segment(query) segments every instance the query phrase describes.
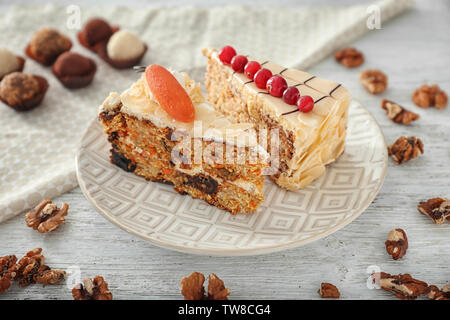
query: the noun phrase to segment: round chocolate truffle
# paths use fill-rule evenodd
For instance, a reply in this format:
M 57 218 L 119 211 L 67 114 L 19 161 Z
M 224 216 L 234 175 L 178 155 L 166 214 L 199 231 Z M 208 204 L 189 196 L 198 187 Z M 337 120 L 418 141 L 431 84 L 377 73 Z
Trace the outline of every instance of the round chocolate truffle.
M 18 72 L 13 72 L 12 74 L 6 75 L 0 83 L 0 96 L 1 100 L 10 106 L 14 108 L 20 108 L 25 105 L 36 97 L 42 93 L 42 89 L 38 80 L 35 76 L 22 73 Z
M 89 20 L 84 27 L 83 32 L 83 36 L 86 43 L 91 47 L 100 42 L 105 41 L 113 34 L 112 30 L 110 25 L 104 20 L 100 18 L 94 18 Z
M 138 57 L 143 53 L 145 49 L 145 45 L 138 36 L 128 31 L 124 30 L 121 30 L 114 33 L 109 40 L 107 46 L 107 53 L 110 59 L 115 60 L 127 60 L 134 59 Z
M 93 60 L 76 53 L 70 52 L 66 52 L 61 55 L 58 58 L 55 62 L 52 68 L 54 74 L 61 82 L 65 86 L 69 88 L 80 88 L 88 85 L 92 82 L 94 75 L 96 71 L 96 65 Z
M 66 52 L 59 56 L 54 65 L 55 73 L 59 76 L 80 76 L 88 74 L 96 67 L 92 64 L 92 60 L 81 55 L 76 53 L 70 52 Z
M 49 28 L 43 28 L 35 33 L 30 41 L 29 47 L 31 55 L 43 62 L 47 64 L 51 63 L 62 53 L 69 50 L 71 46 L 70 40 L 66 37 L 58 32 L 57 30 Z

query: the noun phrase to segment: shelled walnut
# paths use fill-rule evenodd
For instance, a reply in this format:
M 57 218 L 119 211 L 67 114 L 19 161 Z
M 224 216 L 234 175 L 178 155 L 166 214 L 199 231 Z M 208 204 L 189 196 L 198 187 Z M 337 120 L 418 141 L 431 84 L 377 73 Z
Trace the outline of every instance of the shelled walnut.
M 44 264 L 44 256 L 41 254 L 43 249 L 39 248 L 35 248 L 27 253 L 24 257 L 21 258 L 17 264 L 17 270 L 15 280 L 19 281 L 19 285 L 23 287 L 27 286 L 33 283 L 38 283 L 43 284 L 44 287 L 49 284 L 57 284 L 64 280 L 65 276 L 65 271 L 59 270 L 53 270 L 48 266 Z
M 359 66 L 364 62 L 364 57 L 362 53 L 356 49 L 354 48 L 346 48 L 339 51 L 335 54 L 335 60 L 343 65 L 348 68 L 351 68 Z
M 6 292 L 9 288 L 11 284 L 11 280 L 15 278 L 17 270 L 17 266 L 16 263 L 17 259 L 15 255 L 10 255 L 6 256 L 0 257 L 0 294 Z
M 372 278 L 374 283 L 378 284 L 383 290 L 389 291 L 393 293 L 400 299 L 404 299 L 413 300 L 422 295 L 427 294 L 431 291 L 430 290 L 426 282 L 425 282 L 412 278 L 410 274 L 405 274 L 393 275 L 383 272 L 372 274 Z
M 51 231 L 55 229 L 61 224 L 65 222 L 65 217 L 68 213 L 68 204 L 64 202 L 60 209 L 50 200 L 44 200 L 26 215 L 26 220 L 27 226 L 37 230 L 42 233 L 46 233 Z
M 340 297 L 340 293 L 336 286 L 330 283 L 321 283 L 321 287 L 318 292 L 321 297 L 324 298 L 338 298 Z
M 398 138 L 395 142 L 388 147 L 388 153 L 397 164 L 401 164 L 406 162 L 419 156 L 424 152 L 423 144 L 421 140 L 417 138 L 413 137 L 407 137 L 401 136 L 403 137 Z
M 418 106 L 423 108 L 427 108 L 432 105 L 438 109 L 444 109 L 447 105 L 448 98 L 446 93 L 440 89 L 439 85 L 434 85 L 430 86 L 426 85 L 422 85 L 421 87 L 415 90 L 412 96 L 412 101 Z
M 433 285 L 429 286 L 430 291 L 428 295 L 429 298 L 433 300 L 450 300 L 450 285 L 447 285 L 442 288 L 442 290 L 438 290 L 440 289 L 436 286 Z
M 373 94 L 377 94 L 385 91 L 387 87 L 387 83 L 388 79 L 386 75 L 382 72 L 379 70 L 366 70 L 360 73 L 360 81 L 364 87 L 367 91 Z
M 443 198 L 433 198 L 424 202 L 420 202 L 418 206 L 418 210 L 429 217 L 437 224 L 442 224 L 446 219 L 450 221 L 450 200 Z
M 394 102 L 386 99 L 382 99 L 382 105 L 381 103 L 382 109 L 386 110 L 387 115 L 389 119 L 390 119 L 394 122 L 400 124 L 408 124 L 413 121 L 419 119 L 419 115 L 415 113 L 408 110 Z
M 394 229 L 389 232 L 387 239 L 386 243 L 385 241 L 386 251 L 394 258 L 392 259 L 397 260 L 401 258 L 405 255 L 408 248 L 408 240 L 405 231 L 402 229 Z
M 182 279 L 181 282 L 181 292 L 185 300 L 227 300 L 230 293 L 229 289 L 225 287 L 224 282 L 218 277 L 214 273 L 209 276 L 207 295 L 206 297 L 204 287 L 205 278 L 203 274 L 198 272 L 192 272 L 189 276 Z
M 95 279 L 86 278 L 83 282 L 78 284 L 72 289 L 72 293 L 74 300 L 112 300 L 112 293 L 108 289 L 108 284 L 104 280 L 103 276 L 97 276 L 93 278 Z

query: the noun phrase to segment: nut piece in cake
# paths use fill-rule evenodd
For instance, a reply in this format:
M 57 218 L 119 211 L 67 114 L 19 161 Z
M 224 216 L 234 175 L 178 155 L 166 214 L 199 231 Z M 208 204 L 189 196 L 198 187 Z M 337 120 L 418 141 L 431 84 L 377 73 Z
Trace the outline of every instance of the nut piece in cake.
M 387 239 L 386 243 L 385 241 L 386 251 L 394 258 L 392 259 L 397 260 L 401 258 L 405 255 L 408 248 L 408 240 L 405 231 L 401 229 L 394 229 L 389 232 Z
M 422 141 L 418 138 L 412 137 L 406 137 L 402 136 L 395 141 L 395 143 L 391 144 L 388 148 L 388 152 L 390 156 L 391 156 L 395 163 L 400 164 L 404 163 L 419 156 L 424 152 L 423 145 Z
M 104 280 L 103 276 L 97 276 L 93 278 L 95 279 L 86 278 L 83 282 L 78 284 L 72 289 L 72 293 L 74 300 L 112 300 L 112 295 L 108 288 L 108 284 Z
M 48 83 L 45 78 L 35 75 L 30 75 L 18 72 L 13 72 L 13 73 L 6 75 L 0 83 L 0 100 L 14 109 L 18 111 L 23 111 L 31 109 L 39 105 L 42 100 L 43 99 L 48 88 Z
M 26 220 L 27 226 L 37 230 L 42 233 L 46 233 L 51 231 L 55 229 L 61 224 L 65 222 L 64 216 L 66 216 L 68 212 L 68 203 L 63 203 L 62 207 L 58 208 L 56 204 L 53 203 L 49 200 L 44 200 L 26 215 Z
M 384 73 L 379 70 L 367 70 L 360 73 L 360 80 L 365 89 L 369 92 L 373 94 L 376 94 L 381 93 L 385 91 L 387 86 L 387 77 Z
M 181 282 L 181 292 L 185 300 L 227 300 L 230 293 L 229 289 L 225 287 L 224 282 L 218 277 L 214 273 L 209 276 L 207 295 L 205 297 L 205 291 L 204 286 L 205 278 L 203 274 L 198 272 L 192 272 L 189 276 L 182 279 Z
M 87 48 L 94 51 L 96 46 L 102 43 L 105 43 L 118 28 L 110 26 L 108 22 L 100 18 L 93 18 L 86 23 L 81 32 L 78 33 L 78 39 L 81 44 Z
M 335 299 L 340 297 L 340 293 L 337 287 L 330 283 L 321 283 L 321 287 L 318 291 L 319 295 L 323 298 L 335 298 Z
M 438 109 L 444 109 L 447 105 L 448 98 L 446 93 L 440 89 L 439 85 L 434 85 L 430 86 L 426 85 L 422 85 L 421 87 L 415 90 L 412 96 L 413 102 L 418 106 L 423 108 L 427 108 L 432 105 Z
M 428 295 L 429 298 L 433 300 L 450 300 L 450 285 L 447 285 L 442 288 L 442 290 L 438 290 L 440 289 L 437 286 L 433 285 L 430 286 L 429 287 L 430 291 Z
M 48 266 L 44 264 L 44 256 L 41 254 L 43 249 L 39 248 L 35 248 L 27 253 L 26 256 L 22 257 L 17 264 L 17 270 L 15 280 L 18 280 L 20 286 L 24 287 L 34 283 L 41 283 L 44 287 L 49 284 L 57 284 L 64 280 L 65 276 L 65 272 L 61 270 L 53 270 Z
M 52 68 L 53 73 L 64 86 L 68 88 L 79 88 L 87 86 L 91 83 L 94 77 L 97 68 L 95 63 L 93 60 L 76 53 L 70 52 L 66 52 L 61 55 L 58 58 L 55 62 Z
M 381 103 L 382 109 L 386 110 L 387 115 L 389 119 L 390 119 L 394 122 L 400 124 L 408 124 L 413 121 L 419 119 L 419 115 L 408 110 L 394 102 L 386 99 L 382 99 L 382 105 Z
M 52 65 L 59 55 L 71 49 L 72 43 L 70 39 L 56 30 L 51 28 L 43 28 L 35 33 L 32 37 L 28 45 L 25 50 L 25 53 L 31 58 L 44 65 Z
M 425 282 L 412 278 L 410 274 L 390 275 L 392 274 L 381 272 L 372 274 L 373 283 L 379 285 L 383 290 L 392 292 L 400 299 L 404 299 L 413 300 L 422 295 L 428 294 L 430 290 L 426 282 Z
M 424 202 L 420 202 L 418 206 L 418 210 L 432 219 L 434 223 L 438 224 L 442 224 L 446 219 L 450 221 L 450 200 L 443 198 L 433 198 Z
M 364 61 L 364 57 L 362 53 L 361 52 L 354 48 L 346 48 L 339 51 L 335 54 L 335 60 L 343 65 L 348 68 L 351 68 L 360 66 Z
M 0 48 L 0 80 L 5 76 L 13 72 L 21 72 L 24 67 L 25 61 L 26 60 L 21 57 L 14 55 L 12 52 L 5 48 Z
M 6 256 L 0 257 L 0 294 L 6 292 L 9 288 L 11 284 L 11 280 L 15 278 L 17 270 L 17 266 L 16 263 L 17 259 L 15 255 L 10 255 Z

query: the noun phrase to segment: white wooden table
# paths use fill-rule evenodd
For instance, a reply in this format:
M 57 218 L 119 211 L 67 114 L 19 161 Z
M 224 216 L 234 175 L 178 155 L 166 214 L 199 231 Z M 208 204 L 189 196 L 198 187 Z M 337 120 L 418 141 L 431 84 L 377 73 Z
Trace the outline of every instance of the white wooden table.
M 353 45 L 365 53 L 366 63 L 353 71 L 340 66 L 331 57 L 308 71 L 321 76 L 342 82 L 352 93 L 374 116 L 381 126 L 389 144 L 402 135 L 413 135 L 421 138 L 425 146 L 425 155 L 402 166 L 396 166 L 390 160 L 387 178 L 381 191 L 373 203 L 359 218 L 343 229 L 326 238 L 304 246 L 279 253 L 246 257 L 214 257 L 190 255 L 161 249 L 114 226 L 96 212 L 78 188 L 55 199 L 56 203 L 68 201 L 70 208 L 67 223 L 53 232 L 43 235 L 26 227 L 23 216 L 19 216 L 0 225 L 0 255 L 15 253 L 20 256 L 33 247 L 43 247 L 49 266 L 65 269 L 71 266 L 79 266 L 82 278 L 103 274 L 115 299 L 180 299 L 179 280 L 193 271 L 218 274 L 232 291 L 230 299 L 305 299 L 318 298 L 317 291 L 322 281 L 333 283 L 339 287 L 342 299 L 395 299 L 392 295 L 381 290 L 370 290 L 366 287 L 367 269 L 372 264 L 389 273 L 410 273 L 417 278 L 440 287 L 450 282 L 450 223 L 438 226 L 416 210 L 418 201 L 439 196 L 450 197 L 450 105 L 446 110 L 421 109 L 412 104 L 410 97 L 414 89 L 424 83 L 437 84 L 450 94 L 450 3 L 445 0 L 427 1 L 418 1 L 415 8 L 383 26 L 381 30 L 373 30 Z M 42 287 L 35 284 L 24 289 L 14 285 L 6 294 L 0 295 L 0 299 L 71 299 L 71 292 L 65 285 Z M 392 123 L 380 107 L 381 98 L 391 99 L 420 114 L 421 118 L 409 128 Z M 381 68 L 389 77 L 388 91 L 378 96 L 369 95 L 359 84 L 358 72 L 366 68 Z M 394 228 L 404 228 L 409 238 L 409 250 L 403 259 L 395 261 L 386 253 L 384 245 L 388 231 Z M 324 0 L 320 4 L 337 3 Z M 135 6 L 142 1 L 134 1 Z

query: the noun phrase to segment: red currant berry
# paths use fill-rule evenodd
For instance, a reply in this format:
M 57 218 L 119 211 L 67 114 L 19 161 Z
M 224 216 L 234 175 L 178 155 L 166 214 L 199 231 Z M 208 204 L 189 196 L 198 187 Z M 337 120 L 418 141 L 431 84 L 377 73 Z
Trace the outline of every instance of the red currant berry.
M 302 112 L 306 113 L 311 111 L 312 110 L 314 106 L 314 102 L 312 98 L 309 96 L 302 96 L 298 99 L 297 103 L 298 109 Z
M 283 96 L 283 101 L 290 105 L 295 105 L 300 96 L 300 94 L 299 90 L 295 87 L 289 87 L 284 91 Z
M 254 77 L 254 81 L 256 86 L 261 89 L 266 89 L 266 85 L 268 80 L 272 77 L 272 73 L 270 70 L 263 68 L 256 72 L 256 73 Z
M 231 65 L 233 70 L 240 73 L 244 72 L 244 68 L 248 61 L 248 60 L 245 56 L 241 55 L 237 55 L 233 57 L 231 61 Z
M 266 87 L 267 90 L 270 94 L 271 95 L 275 97 L 282 97 L 284 91 L 286 90 L 288 86 L 286 80 L 282 77 L 278 75 L 275 75 L 270 78 L 267 82 Z
M 234 48 L 230 46 L 224 46 L 219 53 L 219 59 L 225 64 L 230 64 L 233 57 L 237 54 Z
M 256 61 L 250 61 L 245 65 L 245 69 L 244 70 L 247 77 L 251 80 L 253 80 L 255 75 L 257 71 L 261 69 L 261 65 Z

